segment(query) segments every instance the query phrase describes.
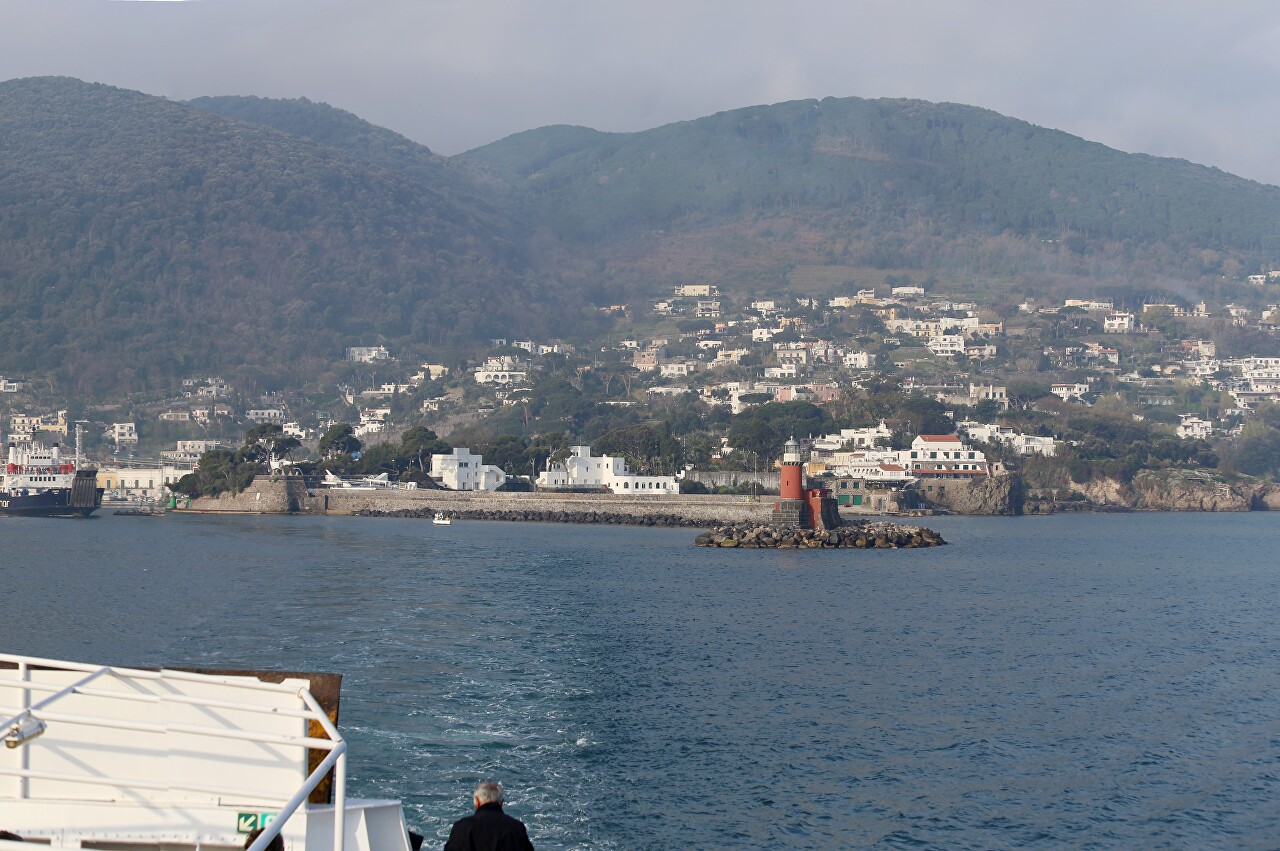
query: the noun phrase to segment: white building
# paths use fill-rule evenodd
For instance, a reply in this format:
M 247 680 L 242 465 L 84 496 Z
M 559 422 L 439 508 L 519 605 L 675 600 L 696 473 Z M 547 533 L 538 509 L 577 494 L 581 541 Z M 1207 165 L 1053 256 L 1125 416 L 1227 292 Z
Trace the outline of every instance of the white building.
M 721 314 L 721 301 L 714 299 L 704 299 L 696 301 L 695 305 L 694 316 L 698 318 L 719 318 Z
M 810 363 L 811 357 L 809 349 L 800 347 L 789 347 L 785 348 L 781 348 L 775 351 L 775 356 L 779 364 L 792 364 L 800 366 L 805 366 Z
M 846 368 L 855 369 L 869 369 L 873 364 L 873 356 L 868 352 L 846 352 L 842 357 L 842 363 Z
M 925 295 L 925 288 L 918 286 L 896 286 L 891 288 L 891 293 L 893 297 L 899 298 L 922 297 Z
M 989 472 L 985 454 L 966 445 L 956 435 L 919 435 L 913 441 L 910 449 L 897 452 L 898 463 L 904 466 L 914 475 L 918 477 L 967 479 L 988 476 Z
M 574 488 L 607 488 L 615 494 L 639 494 L 643 495 L 674 494 L 679 493 L 679 486 L 675 476 L 641 476 L 630 473 L 624 458 L 609 456 L 591 456 L 590 446 L 572 446 L 570 457 L 564 461 L 551 463 L 537 478 L 537 486 L 541 488 L 563 489 Z
M 487 384 L 504 385 L 518 383 L 524 381 L 528 374 L 524 363 L 510 356 L 488 358 L 483 365 L 474 370 L 474 380 L 480 384 Z
M 945 334 L 931 337 L 926 345 L 929 351 L 935 355 L 949 357 L 964 354 L 966 346 L 966 338 L 962 335 L 954 335 Z
M 876 426 L 868 427 L 841 429 L 838 433 L 828 434 L 814 440 L 812 446 L 812 454 L 821 458 L 849 447 L 853 449 L 869 449 L 888 446 L 892 438 L 892 431 L 882 419 Z
M 125 467 L 104 464 L 97 472 L 97 485 L 105 489 L 105 496 L 121 499 L 159 499 L 168 495 L 168 489 L 184 476 L 193 472 L 194 467 L 187 465 L 172 465 Z
M 1051 385 L 1051 393 L 1065 400 L 1081 400 L 1085 394 L 1089 392 L 1089 385 L 1081 383 L 1062 383 Z
M 854 452 L 838 452 L 827 464 L 827 469 L 838 476 L 864 480 L 884 487 L 899 488 L 916 484 L 919 480 L 896 459 L 899 453 L 889 450 L 869 450 Z
M 373 363 L 390 359 L 389 352 L 385 346 L 376 346 L 372 347 L 350 347 L 346 349 L 346 360 L 351 362 L 366 363 Z
M 744 358 L 750 355 L 750 351 L 746 349 L 722 350 L 718 351 L 713 365 L 720 366 L 728 364 L 738 364 Z
M 1107 300 L 1071 299 L 1067 299 L 1064 303 L 1064 308 L 1078 308 L 1087 311 L 1112 311 L 1114 308 L 1114 302 Z
M 700 284 L 695 285 L 691 284 L 677 286 L 673 288 L 673 295 L 678 298 L 684 298 L 713 297 L 718 295 L 718 288 L 716 285 Z
M 751 334 L 753 342 L 767 342 L 780 332 L 778 328 L 763 327 L 758 328 L 753 328 Z
M 970 439 L 975 441 L 1008 445 L 1021 455 L 1039 454 L 1048 457 L 1056 455 L 1056 443 L 1055 438 L 1021 434 L 1012 428 L 992 423 L 984 424 L 973 421 L 963 421 L 957 425 Z
M 113 423 L 111 427 L 111 439 L 118 446 L 132 444 L 136 444 L 138 439 L 135 422 L 126 422 L 124 423 Z
M 767 367 L 764 370 L 764 377 L 768 379 L 794 378 L 798 378 L 798 369 L 797 365 L 792 363 L 777 366 Z
M 279 408 L 265 408 L 263 409 L 251 409 L 246 412 L 246 420 L 258 424 L 266 424 L 271 423 L 283 425 L 287 418 L 284 410 Z
M 1131 312 L 1113 312 L 1104 317 L 1103 324 L 1103 329 L 1104 333 L 1132 333 L 1136 327 L 1135 315 Z
M 431 456 L 431 475 L 448 488 L 457 491 L 494 491 L 507 481 L 507 475 L 499 467 L 492 465 L 484 465 L 482 456 L 473 454 L 467 448 L 456 448 L 449 454 L 435 454 Z
M 162 459 L 169 461 L 176 465 L 194 465 L 205 452 L 223 448 L 223 444 L 217 440 L 210 440 L 199 439 L 195 440 L 177 440 L 175 450 L 164 451 L 160 453 Z
M 1180 423 L 1176 430 L 1178 438 L 1207 440 L 1212 436 L 1213 426 L 1212 422 L 1197 417 L 1191 414 L 1180 414 Z
M 662 363 L 658 366 L 661 377 L 684 377 L 689 375 L 696 369 L 696 364 L 685 361 L 671 361 L 673 362 Z

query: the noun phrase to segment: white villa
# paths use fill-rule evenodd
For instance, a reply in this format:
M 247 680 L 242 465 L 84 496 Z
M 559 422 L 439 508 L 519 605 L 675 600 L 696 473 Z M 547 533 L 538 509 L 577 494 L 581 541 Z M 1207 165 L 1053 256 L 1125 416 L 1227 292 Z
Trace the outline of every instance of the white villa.
M 536 483 L 539 488 L 561 489 L 576 488 L 607 488 L 615 494 L 675 494 L 679 492 L 679 484 L 674 476 L 640 476 L 629 472 L 624 458 L 609 456 L 591 456 L 590 446 L 572 446 L 570 457 L 563 461 L 550 463 L 545 471 L 539 474 Z
M 1125 311 L 1123 312 L 1114 312 L 1107 315 L 1103 321 L 1103 327 L 1104 333 L 1132 333 L 1136 328 L 1136 322 L 1134 313 Z
M 977 478 L 989 475 L 988 464 L 984 453 L 964 444 L 957 435 L 919 435 L 913 441 L 910 449 L 897 452 L 898 462 L 904 466 L 914 475 L 921 477 Z
M 878 425 L 871 427 L 841 429 L 838 433 L 826 435 L 814 440 L 812 446 L 814 455 L 821 457 L 841 450 L 847 446 L 853 449 L 866 449 L 887 446 L 892 437 L 892 431 L 882 419 Z
M 1212 421 L 1205 420 L 1190 414 L 1180 414 L 1180 423 L 1177 427 L 1176 431 L 1178 438 L 1191 439 L 1207 439 L 1212 436 L 1213 426 Z
M 1056 455 L 1057 444 L 1054 438 L 1023 434 L 1010 427 L 992 423 L 985 424 L 974 421 L 963 421 L 957 424 L 971 440 L 990 443 L 999 443 L 1008 445 L 1020 455 L 1038 454 L 1048 457 Z
M 435 454 L 431 456 L 431 476 L 439 480 L 445 487 L 457 491 L 494 491 L 506 482 L 508 476 L 497 466 L 483 464 L 483 456 L 472 454 L 468 448 L 455 448 L 450 454 Z

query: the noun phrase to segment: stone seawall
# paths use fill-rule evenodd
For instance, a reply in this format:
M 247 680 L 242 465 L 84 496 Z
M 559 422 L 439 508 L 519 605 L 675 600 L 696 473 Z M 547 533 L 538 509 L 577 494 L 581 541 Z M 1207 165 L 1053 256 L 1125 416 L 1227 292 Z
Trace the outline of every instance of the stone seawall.
M 439 510 L 461 518 L 527 520 L 551 520 L 555 522 L 634 522 L 646 525 L 708 525 L 760 521 L 769 518 L 774 500 L 768 497 L 687 495 L 677 496 L 635 496 L 600 494 L 537 493 L 479 493 L 436 490 L 404 491 L 360 491 L 332 489 L 317 492 L 302 510 L 318 513 L 384 516 L 430 516 Z
M 242 493 L 236 494 L 224 494 L 214 497 L 202 497 L 191 500 L 189 504 L 180 501 L 178 510 L 199 513 L 282 514 L 307 510 L 310 500 L 303 481 L 298 478 L 274 478 L 260 477 L 253 480 Z

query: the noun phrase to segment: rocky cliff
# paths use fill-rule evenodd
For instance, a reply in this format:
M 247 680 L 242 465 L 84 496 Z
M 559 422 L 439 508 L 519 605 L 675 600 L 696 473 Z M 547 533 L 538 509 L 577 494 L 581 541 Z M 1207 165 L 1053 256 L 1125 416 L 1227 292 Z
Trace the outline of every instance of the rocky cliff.
M 958 514 L 979 515 L 1017 516 L 1022 514 L 1026 496 L 1025 482 L 1020 475 L 1004 475 L 962 483 L 947 484 L 945 493 L 938 496 L 931 495 L 932 501 Z
M 1245 478 L 1230 481 L 1216 472 L 1196 470 L 1141 471 L 1134 479 L 1131 486 L 1135 499 L 1134 507 L 1140 509 L 1174 511 L 1246 511 L 1266 508 L 1264 496 L 1271 486 L 1258 480 Z
M 1280 486 L 1250 477 L 1229 477 L 1212 470 L 1186 469 L 1142 470 L 1128 485 L 1111 479 L 1094 480 L 1081 485 L 1073 484 L 1072 488 L 1096 506 L 1120 506 L 1140 510 L 1177 511 L 1240 511 L 1280 509 Z

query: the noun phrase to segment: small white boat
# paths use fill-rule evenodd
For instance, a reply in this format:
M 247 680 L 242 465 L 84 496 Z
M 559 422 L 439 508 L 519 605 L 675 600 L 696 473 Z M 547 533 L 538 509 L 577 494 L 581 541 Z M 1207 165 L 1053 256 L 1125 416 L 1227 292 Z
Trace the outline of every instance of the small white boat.
M 399 801 L 350 799 L 346 793 L 347 742 L 335 726 L 340 678 L 329 674 L 142 670 L 0 654 L 0 827 L 24 838 L 26 844 L 0 839 L 0 849 L 44 848 L 51 849 L 109 848 L 124 851 L 192 851 L 242 848 L 249 831 L 265 828 L 250 850 L 260 851 L 279 834 L 290 851 L 411 851 Z
M 452 521 L 451 517 L 443 512 L 436 512 L 432 520 L 433 525 L 451 525 Z

